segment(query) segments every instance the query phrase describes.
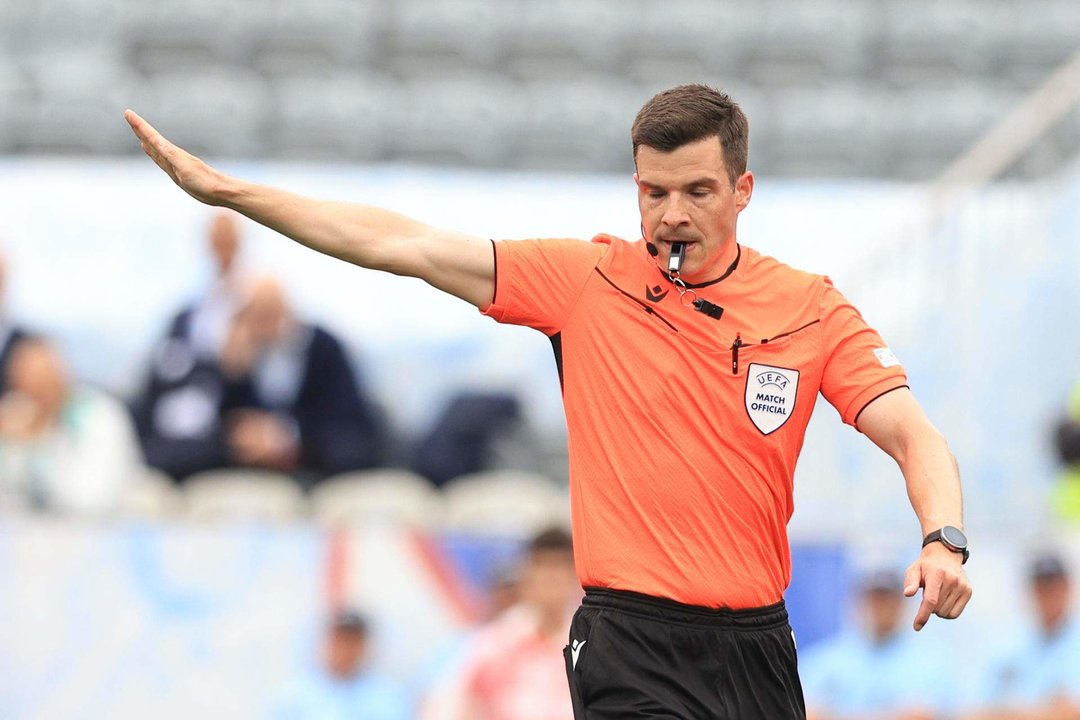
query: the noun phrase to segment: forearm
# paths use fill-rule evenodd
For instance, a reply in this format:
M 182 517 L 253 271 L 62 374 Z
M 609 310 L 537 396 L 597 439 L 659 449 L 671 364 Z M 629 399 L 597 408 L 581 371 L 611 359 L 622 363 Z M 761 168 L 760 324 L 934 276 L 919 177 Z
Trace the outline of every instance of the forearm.
M 962 527 L 962 497 L 958 466 L 943 436 L 927 422 L 915 429 L 902 440 L 894 456 L 905 478 L 909 499 L 918 518 L 924 535 L 947 525 Z
M 401 273 L 393 259 L 399 254 L 393 251 L 411 238 L 421 237 L 429 228 L 422 223 L 397 213 L 376 207 L 318 200 L 266 186 L 248 182 L 222 175 L 215 195 L 221 204 L 314 250 L 363 267 Z

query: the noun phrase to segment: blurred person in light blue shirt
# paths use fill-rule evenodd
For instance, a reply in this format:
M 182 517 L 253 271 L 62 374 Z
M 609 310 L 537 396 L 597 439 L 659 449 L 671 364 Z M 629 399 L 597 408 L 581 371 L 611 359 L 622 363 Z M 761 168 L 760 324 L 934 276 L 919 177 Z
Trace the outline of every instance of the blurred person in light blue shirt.
M 1032 564 L 1029 577 L 1036 622 L 1012 649 L 990 665 L 978 696 L 979 711 L 965 720 L 1080 720 L 1080 622 L 1070 615 L 1072 599 L 1070 576 L 1064 563 L 1058 555 L 1049 554 L 1038 557 Z
M 336 616 L 328 629 L 322 671 L 309 674 L 291 687 L 272 715 L 274 720 L 406 720 L 411 717 L 411 705 L 403 689 L 391 680 L 380 677 L 366 668 L 370 636 L 369 624 L 364 617 L 354 611 L 343 611 Z
M 943 684 L 948 678 L 937 665 L 923 638 L 903 631 L 903 576 L 893 569 L 881 569 L 868 574 L 863 580 L 859 598 L 860 626 L 844 632 L 806 651 L 800 660 L 800 672 L 809 720 L 930 720 L 939 716 L 946 690 Z

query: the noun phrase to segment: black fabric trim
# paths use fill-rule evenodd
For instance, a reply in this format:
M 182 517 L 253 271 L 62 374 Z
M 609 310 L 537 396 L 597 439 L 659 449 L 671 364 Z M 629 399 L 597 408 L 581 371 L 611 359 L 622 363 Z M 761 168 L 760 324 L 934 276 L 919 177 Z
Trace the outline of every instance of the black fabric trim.
M 561 332 L 553 334 L 549 338 L 552 346 L 558 373 L 560 384 L 560 389 L 564 388 L 562 345 Z
M 493 258 L 493 265 L 494 269 L 493 278 L 493 292 L 491 302 L 492 306 L 495 304 L 497 295 L 498 273 L 498 265 L 497 252 L 494 239 L 489 240 L 492 244 Z
M 763 339 L 760 344 L 766 344 L 794 334 L 806 329 L 816 324 L 821 322 L 821 320 L 817 319 L 793 330 L 785 332 L 768 339 Z
M 866 402 L 856 415 L 853 421 L 853 425 L 857 426 L 858 419 L 868 406 L 878 399 L 885 395 L 900 389 L 906 388 L 910 389 L 909 385 L 904 384 L 885 391 L 877 395 Z
M 642 307 L 647 313 L 657 318 L 677 334 L 679 331 L 674 325 L 661 315 L 651 306 L 620 287 L 609 278 L 598 268 L 594 268 L 597 273 L 609 284 L 618 291 Z
M 697 289 L 709 286 L 720 282 L 724 280 L 732 274 L 736 270 L 741 258 L 741 246 L 737 244 L 737 255 L 735 259 L 723 274 L 717 278 L 701 283 L 694 284 L 684 283 L 685 287 L 691 289 Z M 657 269 L 668 281 L 673 283 L 672 277 L 657 265 Z

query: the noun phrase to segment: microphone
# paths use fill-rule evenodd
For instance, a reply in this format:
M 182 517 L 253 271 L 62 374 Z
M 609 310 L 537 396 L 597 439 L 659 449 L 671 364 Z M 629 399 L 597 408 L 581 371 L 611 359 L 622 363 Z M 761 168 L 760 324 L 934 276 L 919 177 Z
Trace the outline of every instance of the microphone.
M 653 243 L 646 241 L 647 249 L 650 255 L 654 258 L 658 256 L 658 249 Z

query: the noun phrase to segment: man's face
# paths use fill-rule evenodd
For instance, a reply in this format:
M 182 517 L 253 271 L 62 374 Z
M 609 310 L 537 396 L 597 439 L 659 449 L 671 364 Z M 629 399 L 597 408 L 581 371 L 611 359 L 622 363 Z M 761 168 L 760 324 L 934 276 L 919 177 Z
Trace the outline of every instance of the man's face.
M 211 224 L 209 233 L 210 249 L 219 275 L 224 275 L 228 273 L 234 264 L 239 248 L 239 231 L 235 220 L 232 216 L 225 214 L 220 214 L 215 216 Z
M 1053 576 L 1034 580 L 1032 584 L 1032 595 L 1036 612 L 1040 625 L 1047 631 L 1053 631 L 1066 619 L 1071 601 L 1070 587 L 1068 579 L 1061 576 Z
M 639 208 L 646 239 L 655 244 L 659 252 L 657 259 L 663 268 L 667 267 L 672 242 L 685 242 L 686 248 L 681 276 L 690 283 L 706 281 L 721 276 L 733 258 L 728 251 L 734 246 L 737 215 L 748 205 L 755 181 L 751 172 L 745 172 L 732 183 L 725 166 L 722 147 L 718 136 L 711 136 L 682 146 L 670 152 L 661 152 L 645 145 L 639 146 L 636 158 Z
M 572 551 L 551 549 L 534 552 L 524 566 L 520 593 L 522 600 L 544 612 L 555 613 L 563 611 L 580 591 L 580 587 L 575 569 Z
M 366 653 L 367 646 L 365 634 L 349 629 L 336 628 L 331 630 L 327 641 L 326 654 L 327 669 L 330 675 L 336 678 L 344 680 L 353 677 L 359 673 Z
M 864 590 L 864 620 L 866 628 L 872 637 L 879 642 L 884 640 L 895 632 L 901 621 L 903 608 L 902 597 L 901 593 L 878 589 Z

